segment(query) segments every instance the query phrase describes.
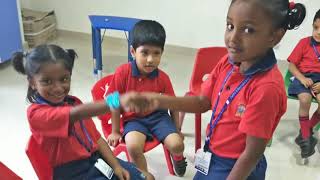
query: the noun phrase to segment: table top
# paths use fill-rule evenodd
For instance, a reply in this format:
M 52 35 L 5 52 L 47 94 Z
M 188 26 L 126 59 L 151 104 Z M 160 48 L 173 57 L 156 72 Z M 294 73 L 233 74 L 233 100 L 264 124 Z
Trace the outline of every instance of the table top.
M 93 15 L 89 15 L 89 18 L 91 22 L 92 27 L 95 28 L 104 29 L 108 29 L 121 30 L 130 31 L 137 22 L 141 20 L 142 19 L 131 18 L 125 17 L 111 16 Z

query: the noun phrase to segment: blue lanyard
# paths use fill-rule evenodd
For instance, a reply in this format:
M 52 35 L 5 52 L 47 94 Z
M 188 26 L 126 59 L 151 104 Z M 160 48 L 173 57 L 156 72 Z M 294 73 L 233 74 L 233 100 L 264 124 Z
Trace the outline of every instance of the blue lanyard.
M 219 114 L 218 114 L 215 119 L 214 115 L 217 109 L 218 104 L 220 99 L 221 94 L 227 81 L 230 77 L 233 71 L 233 67 L 227 74 L 222 84 L 215 104 L 212 110 L 212 114 L 210 122 L 210 130 L 206 138 L 205 143 L 204 150 L 206 153 L 209 149 L 210 138 L 213 132 L 213 130 L 216 126 L 219 120 L 220 121 L 221 119 L 223 114 L 226 110 L 230 104 L 243 87 L 247 84 L 252 77 L 251 75 L 247 76 L 239 85 L 233 92 L 226 101 L 221 110 Z M 214 123 L 211 122 L 215 121 L 214 122 Z
M 85 135 L 89 143 L 89 146 L 87 146 L 87 145 L 76 132 L 75 129 L 74 125 L 71 132 L 71 133 L 75 136 L 78 141 L 87 151 L 87 152 L 91 152 L 91 150 L 93 146 L 93 142 L 89 134 L 84 125 L 83 120 L 80 120 L 80 124 L 81 128 Z
M 319 61 L 320 61 L 320 54 L 315 45 L 315 43 L 312 44 L 313 48 L 313 49 Z
M 74 135 L 78 141 L 87 151 L 87 152 L 91 152 L 91 150 L 93 146 L 93 142 L 87 130 L 84 125 L 83 120 L 80 120 L 80 124 L 81 128 L 87 139 L 89 143 L 89 145 L 88 147 L 77 133 L 76 133 L 74 125 L 73 126 L 71 131 L 72 135 Z M 46 100 L 42 97 L 41 96 L 37 96 L 36 101 L 39 104 L 47 104 L 53 106 L 58 106 L 63 104 L 63 102 L 55 105 L 56 104 L 51 104 L 50 102 Z M 67 99 L 68 98 L 64 99 L 67 100 Z

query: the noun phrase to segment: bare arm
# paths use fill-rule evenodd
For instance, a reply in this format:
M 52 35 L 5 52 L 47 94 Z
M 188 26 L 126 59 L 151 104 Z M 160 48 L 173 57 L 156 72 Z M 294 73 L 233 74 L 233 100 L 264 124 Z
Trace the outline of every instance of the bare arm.
M 112 110 L 111 113 L 112 131 L 112 132 L 119 133 L 120 133 L 120 110 L 118 109 L 116 110 Z
M 118 161 L 113 154 L 113 153 L 110 148 L 106 142 L 103 138 L 100 138 L 97 142 L 98 146 L 98 150 L 102 156 L 105 162 L 107 162 L 107 164 L 111 166 L 111 167 L 114 171 L 115 175 L 121 180 L 127 179 L 126 180 L 130 179 L 130 174 L 124 169 L 122 167 Z
M 161 95 L 156 93 L 141 93 L 152 100 L 153 100 L 155 105 L 159 107 L 157 108 L 164 109 L 169 109 L 175 111 L 180 111 L 193 113 L 202 112 L 200 113 L 205 112 L 210 109 L 211 105 L 210 101 L 207 97 L 203 96 L 195 96 L 175 97 L 165 95 Z
M 302 79 L 306 77 L 299 71 L 299 70 L 296 66 L 295 64 L 291 63 L 289 63 L 289 65 L 288 69 L 294 77 L 296 77 L 300 82 L 301 80 Z
M 85 119 L 96 116 L 100 114 L 103 114 L 110 111 L 109 107 L 106 105 L 104 100 L 102 101 L 98 101 L 98 102 L 82 104 L 72 107 L 71 111 L 70 112 L 70 119 L 71 123 L 74 123 L 75 121 Z
M 294 76 L 307 88 L 308 88 L 313 85 L 314 82 L 313 82 L 311 78 L 308 78 L 303 75 L 296 66 L 295 64 L 291 63 L 289 65 L 289 70 L 292 74 Z
M 235 164 L 228 177 L 227 180 L 246 180 L 256 166 L 258 162 L 262 156 L 265 150 L 267 144 L 267 140 L 247 135 L 246 142 L 246 146 L 244 151 L 240 156 Z

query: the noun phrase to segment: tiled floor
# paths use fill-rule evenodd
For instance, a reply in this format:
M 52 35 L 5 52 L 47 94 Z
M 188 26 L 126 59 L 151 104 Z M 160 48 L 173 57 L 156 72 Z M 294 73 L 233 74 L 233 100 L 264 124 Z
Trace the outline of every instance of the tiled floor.
M 16 73 L 10 65 L 10 63 L 0 64 L 0 104 L 1 126 L 0 133 L 1 141 L 0 160 L 23 178 L 28 180 L 37 179 L 35 174 L 24 151 L 30 132 L 26 118 L 26 110 L 27 104 L 25 98 L 27 85 L 26 78 Z M 313 180 L 320 179 L 320 156 L 318 151 L 310 159 L 309 165 L 301 165 L 298 147 L 292 142 L 298 131 L 297 113 L 298 107 L 297 101 L 292 100 L 288 100 L 288 111 L 283 117 L 274 135 L 272 147 L 268 148 L 265 152 L 268 162 L 267 180 Z M 64 32 L 53 42 L 60 45 L 65 48 L 74 48 L 77 52 L 79 57 L 76 61 L 72 79 L 72 93 L 78 96 L 84 101 L 91 101 L 90 89 L 95 82 L 92 73 L 91 40 L 89 35 L 84 35 L 67 32 Z M 160 67 L 170 75 L 177 95 L 183 95 L 187 89 L 191 73 L 195 51 L 194 49 L 166 47 L 164 55 Z M 185 143 L 186 149 L 185 153 L 188 160 L 188 169 L 186 175 L 182 178 L 170 176 L 167 170 L 163 152 L 161 146 L 159 146 L 146 154 L 150 170 L 155 175 L 156 179 L 191 179 L 195 173 L 192 162 L 194 149 L 194 126 L 193 115 L 187 115 L 182 131 L 186 134 Z M 125 40 L 106 38 L 103 45 L 104 74 L 112 73 L 115 67 L 127 61 L 127 46 Z M 202 128 L 204 128 L 210 117 L 210 113 L 206 113 L 203 118 Z M 285 71 L 286 67 L 286 61 L 279 61 L 280 70 Z M 316 109 L 315 104 L 311 108 Z M 99 126 L 99 121 L 95 120 Z

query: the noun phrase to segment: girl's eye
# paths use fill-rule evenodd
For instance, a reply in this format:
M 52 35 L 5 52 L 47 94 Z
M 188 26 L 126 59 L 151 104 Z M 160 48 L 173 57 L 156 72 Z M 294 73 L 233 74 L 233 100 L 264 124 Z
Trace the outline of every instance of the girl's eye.
M 64 82 L 67 82 L 71 79 L 69 77 L 65 77 L 61 80 Z
M 41 84 L 45 85 L 49 85 L 53 82 L 50 80 L 41 80 Z
M 230 31 L 235 27 L 231 24 L 227 23 L 227 27 L 226 27 L 228 31 Z
M 249 33 L 249 34 L 254 32 L 254 29 L 249 27 L 245 28 L 244 31 L 245 33 Z

